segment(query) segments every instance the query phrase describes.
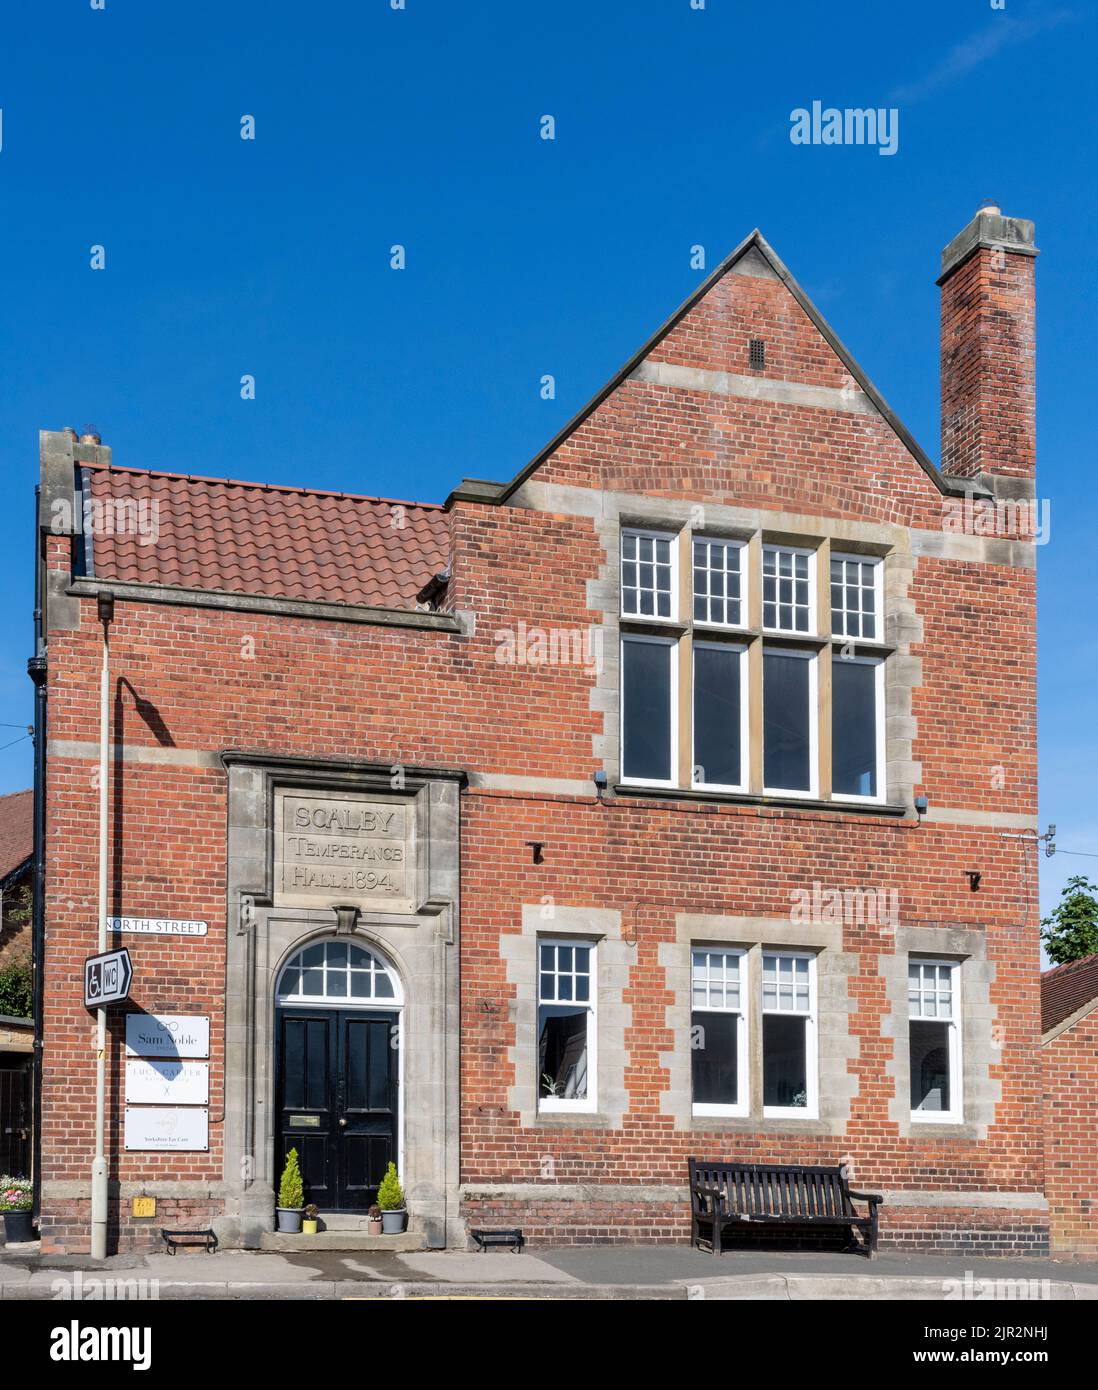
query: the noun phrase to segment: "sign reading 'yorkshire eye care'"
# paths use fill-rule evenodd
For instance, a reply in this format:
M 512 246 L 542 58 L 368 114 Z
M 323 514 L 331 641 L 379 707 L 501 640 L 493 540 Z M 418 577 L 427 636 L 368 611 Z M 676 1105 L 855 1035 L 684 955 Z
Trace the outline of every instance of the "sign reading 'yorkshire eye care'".
M 209 1054 L 209 1018 L 205 1016 L 182 1016 L 130 1014 L 126 1018 L 126 1053 L 128 1057 L 161 1058 L 207 1058 Z
M 204 1108 L 149 1106 L 127 1106 L 125 1110 L 124 1141 L 126 1151 L 208 1151 L 208 1111 Z
M 275 903 L 322 906 L 350 903 L 375 910 L 403 913 L 414 912 L 414 811 L 409 801 L 354 794 L 322 795 L 281 792 L 276 799 L 275 856 Z

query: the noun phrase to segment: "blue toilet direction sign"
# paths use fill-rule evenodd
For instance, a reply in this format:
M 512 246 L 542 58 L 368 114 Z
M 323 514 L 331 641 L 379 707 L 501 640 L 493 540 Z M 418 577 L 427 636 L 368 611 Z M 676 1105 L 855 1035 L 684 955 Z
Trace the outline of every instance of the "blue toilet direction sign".
M 84 1003 L 86 1008 L 93 1009 L 125 1001 L 128 997 L 133 975 L 133 969 L 128 950 L 121 948 L 110 952 L 86 958 L 84 968 Z

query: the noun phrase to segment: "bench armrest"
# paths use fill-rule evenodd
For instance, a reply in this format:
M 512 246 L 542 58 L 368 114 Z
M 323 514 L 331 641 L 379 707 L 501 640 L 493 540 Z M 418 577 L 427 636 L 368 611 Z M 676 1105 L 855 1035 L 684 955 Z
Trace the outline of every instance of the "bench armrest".
M 852 1198 L 858 1200 L 866 1201 L 872 1205 L 882 1204 L 884 1201 L 883 1195 L 858 1191 L 848 1188 L 848 1195 Z

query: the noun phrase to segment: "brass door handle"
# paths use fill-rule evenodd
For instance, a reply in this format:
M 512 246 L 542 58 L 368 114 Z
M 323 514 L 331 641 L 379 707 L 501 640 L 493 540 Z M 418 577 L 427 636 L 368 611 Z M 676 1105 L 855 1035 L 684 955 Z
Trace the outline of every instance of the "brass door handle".
M 347 1119 L 341 1116 L 338 1122 L 340 1127 L 346 1127 L 347 1123 Z

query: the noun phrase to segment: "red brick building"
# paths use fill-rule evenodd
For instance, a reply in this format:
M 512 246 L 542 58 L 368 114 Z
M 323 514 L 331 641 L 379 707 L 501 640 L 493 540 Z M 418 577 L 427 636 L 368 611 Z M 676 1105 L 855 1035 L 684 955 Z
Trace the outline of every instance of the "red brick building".
M 1098 1259 L 1098 954 L 1052 968 L 1041 976 L 1042 1048 L 1045 1089 L 1044 1094 L 1046 1191 L 1049 1203 L 1051 1249 L 1054 1254 L 1068 1258 Z
M 45 1249 L 87 1249 L 95 1087 L 94 1025 L 81 1000 L 81 961 L 96 948 L 101 595 L 110 592 L 109 901 L 112 943 L 129 947 L 136 974 L 127 1016 L 113 1010 L 106 1053 L 111 1242 L 153 1242 L 161 1226 L 215 1226 L 224 1242 L 254 1244 L 272 1227 L 276 1174 L 291 1143 L 302 1155 L 309 1198 L 353 1225 L 391 1157 L 405 1178 L 413 1231 L 432 1244 L 463 1243 L 469 1226 L 519 1225 L 532 1241 L 683 1240 L 689 1232 L 688 1156 L 850 1164 L 859 1186 L 883 1191 L 882 1243 L 934 1250 L 1044 1251 L 1049 1237 L 1042 1167 L 1036 872 L 1035 646 L 1032 225 L 985 208 L 944 251 L 942 270 L 943 467 L 922 452 L 760 234 L 751 234 L 576 418 L 509 482 L 463 481 L 442 508 L 117 467 L 97 439 L 43 433 L 40 495 L 48 716 L 42 1228 Z M 138 1194 L 158 1198 L 155 1220 L 132 1215 Z

